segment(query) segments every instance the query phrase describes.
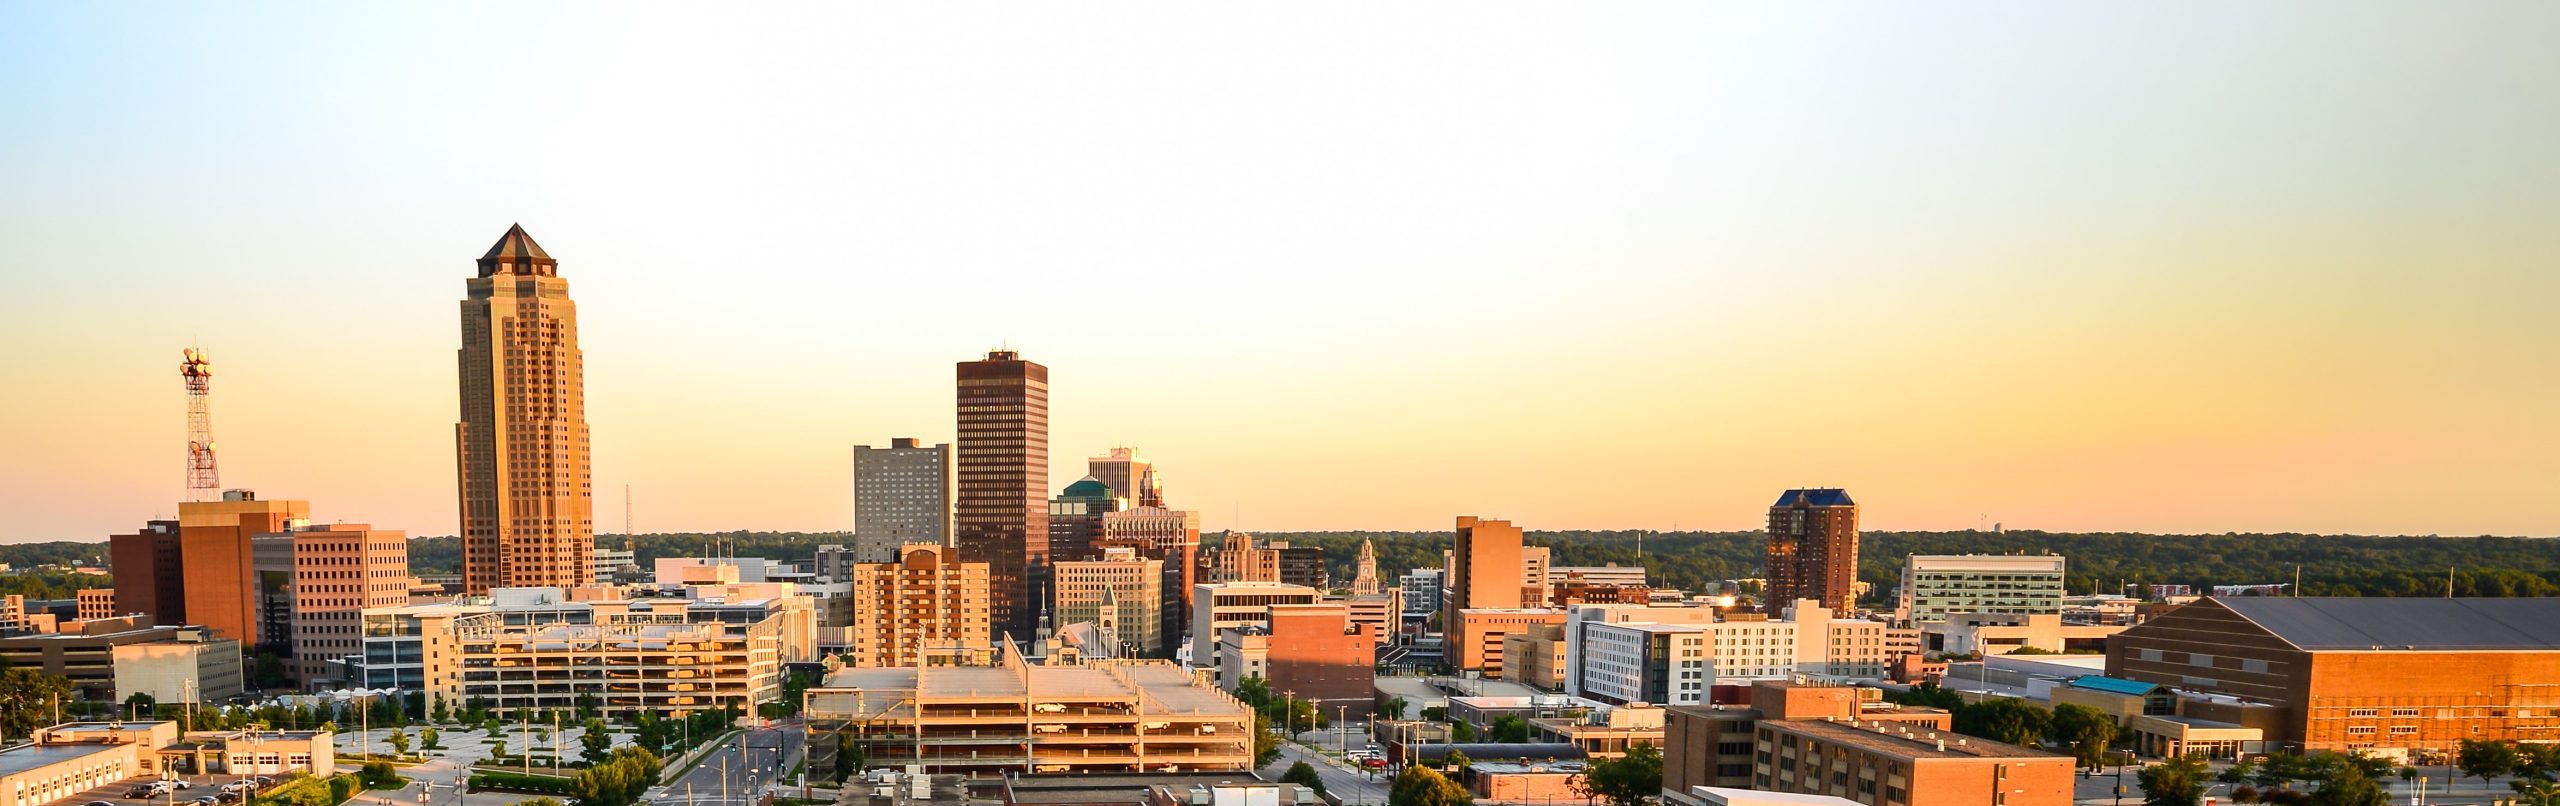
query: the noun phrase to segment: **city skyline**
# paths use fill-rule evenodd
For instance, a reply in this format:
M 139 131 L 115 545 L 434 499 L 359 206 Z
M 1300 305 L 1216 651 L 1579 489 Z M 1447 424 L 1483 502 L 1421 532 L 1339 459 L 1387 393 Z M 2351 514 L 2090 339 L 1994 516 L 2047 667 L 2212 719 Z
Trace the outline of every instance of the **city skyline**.
M 0 301 L 0 372 L 27 382 L 0 409 L 21 430 L 0 470 L 1 542 L 102 539 L 173 511 L 185 494 L 185 398 L 167 365 L 191 344 L 215 353 L 223 483 L 411 536 L 455 535 L 452 278 L 511 221 L 539 234 L 575 273 L 601 532 L 622 529 L 611 490 L 630 485 L 640 532 L 851 529 L 851 446 L 906 436 L 951 443 L 949 366 L 1001 346 L 1056 370 L 1048 497 L 1111 446 L 1141 447 L 1210 530 L 1442 529 L 1462 511 L 1541 529 L 1756 529 L 1773 489 L 1855 488 L 1866 528 L 2550 535 L 2560 531 L 2560 324 L 2549 317 L 2560 193 L 2555 55 L 2533 44 L 2560 11 L 2524 4 L 2477 7 L 2458 37 L 2426 10 L 2349 3 L 2298 38 L 2303 6 L 2215 9 L 2214 20 L 2135 9 L 2026 9 L 1992 27 L 1950 30 L 1919 10 L 1629 8 L 1564 19 L 1498 9 L 1454 27 L 1443 11 L 1369 11 L 1364 31 L 1272 16 L 1241 31 L 1178 11 L 1128 29 L 1065 12 L 762 11 L 757 37 L 717 17 L 640 13 L 588 32 L 571 10 L 525 9 L 506 30 L 398 9 L 312 9 L 287 25 L 211 9 L 11 8 L 0 38 L 12 106 L 56 110 L 0 131 L 0 236 L 21 287 Z M 511 93 L 552 111 L 517 135 L 488 132 L 482 109 Z M 1885 76 L 1825 64 L 1843 46 L 1904 69 Z M 694 29 L 703 53 L 663 59 L 656 43 Z

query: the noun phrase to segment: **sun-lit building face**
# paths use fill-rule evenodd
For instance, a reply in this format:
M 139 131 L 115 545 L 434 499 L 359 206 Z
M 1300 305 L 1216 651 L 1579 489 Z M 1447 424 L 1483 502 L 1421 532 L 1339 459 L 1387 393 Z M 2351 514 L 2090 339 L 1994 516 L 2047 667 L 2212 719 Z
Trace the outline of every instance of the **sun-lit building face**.
M 1932 9 L 1831 5 L 1629 4 L 1561 11 L 1424 4 L 1300 16 L 1212 6 L 1105 15 L 1064 8 L 505 9 L 347 6 L 274 14 L 48 3 L 0 10 L 0 93 L 19 114 L 0 130 L 0 361 L 2 540 L 95 539 L 171 513 L 185 491 L 185 399 L 168 359 L 191 344 L 220 354 L 221 480 L 413 535 L 457 534 L 455 273 L 500 227 L 521 220 L 574 266 L 595 488 L 631 487 L 641 531 L 851 528 L 850 446 L 900 435 L 954 442 L 952 363 L 1006 346 L 1055 369 L 1050 479 L 1078 479 L 1080 458 L 1139 444 L 1209 529 L 1438 529 L 1462 511 L 1544 528 L 1759 528 L 1771 489 L 1855 488 L 1866 528 L 2551 534 L 2560 520 L 2559 227 L 2552 3 L 2463 7 L 2350 1 L 2321 7 L 2312 35 L 2298 6 L 2025 6 L 1958 20 Z

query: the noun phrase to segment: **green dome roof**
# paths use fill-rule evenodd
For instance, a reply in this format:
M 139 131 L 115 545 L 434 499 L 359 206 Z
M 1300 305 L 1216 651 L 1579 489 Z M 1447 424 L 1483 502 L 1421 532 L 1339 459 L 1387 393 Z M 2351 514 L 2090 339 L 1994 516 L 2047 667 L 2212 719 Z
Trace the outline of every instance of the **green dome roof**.
M 1085 498 L 1106 499 L 1114 497 L 1114 493 L 1106 484 L 1091 476 L 1087 476 L 1066 487 L 1060 496 L 1064 498 Z

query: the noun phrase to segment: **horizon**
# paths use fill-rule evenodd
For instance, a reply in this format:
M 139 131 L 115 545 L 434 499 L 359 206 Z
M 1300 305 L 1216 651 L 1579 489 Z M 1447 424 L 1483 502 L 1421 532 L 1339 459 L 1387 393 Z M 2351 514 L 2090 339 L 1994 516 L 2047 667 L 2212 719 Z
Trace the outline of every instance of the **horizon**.
M 1436 531 L 1469 512 L 1539 530 L 1757 532 L 1771 496 L 1810 481 L 1852 492 L 1866 532 L 1969 531 L 2546 537 L 2560 534 L 2560 271 L 2560 150 L 2558 5 L 2517 3 L 2442 9 L 2353 2 L 2204 8 L 2015 6 L 1965 22 L 1920 9 L 1646 4 L 1586 9 L 1332 6 L 1320 14 L 1176 7 L 619 9 L 482 5 L 324 8 L 16 6 L 0 9 L 0 94 L 30 115 L 0 132 L 0 236 L 19 286 L 0 300 L 1 419 L 18 425 L 0 475 L 1 543 L 101 541 L 173 513 L 186 493 L 181 348 L 208 349 L 223 485 L 311 503 L 313 516 L 433 537 L 455 533 L 456 310 L 474 259 L 516 222 L 556 258 L 579 314 L 597 535 L 620 534 L 626 483 L 640 534 L 850 530 L 853 445 L 953 441 L 953 366 L 1002 344 L 1051 369 L 1050 495 L 1084 475 L 1083 458 L 1132 444 L 1164 471 L 1173 507 L 1200 512 L 1204 532 Z

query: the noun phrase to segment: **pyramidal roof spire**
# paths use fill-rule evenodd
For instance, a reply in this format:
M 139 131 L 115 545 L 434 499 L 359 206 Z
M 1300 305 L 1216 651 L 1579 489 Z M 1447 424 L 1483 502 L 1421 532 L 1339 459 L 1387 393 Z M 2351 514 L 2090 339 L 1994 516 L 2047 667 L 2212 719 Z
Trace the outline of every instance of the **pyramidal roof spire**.
M 514 224 L 478 261 L 481 278 L 503 273 L 519 274 L 556 275 L 556 262 L 529 235 L 520 224 Z

